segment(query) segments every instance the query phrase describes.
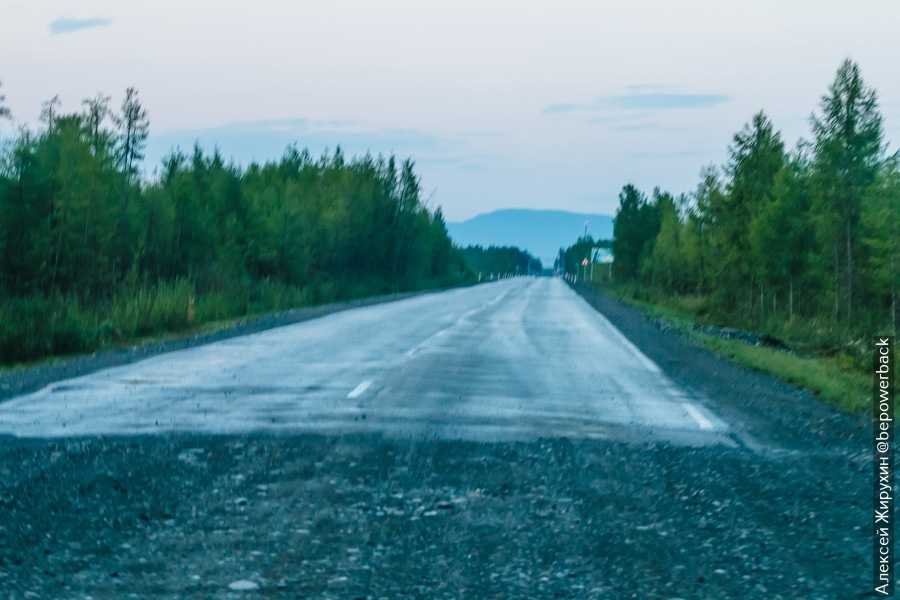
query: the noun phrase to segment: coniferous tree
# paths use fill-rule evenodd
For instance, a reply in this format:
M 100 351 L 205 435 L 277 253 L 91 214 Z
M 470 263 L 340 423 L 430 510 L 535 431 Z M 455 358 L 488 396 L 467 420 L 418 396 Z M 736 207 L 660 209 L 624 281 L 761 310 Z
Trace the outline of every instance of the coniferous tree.
M 105 120 L 113 115 L 108 105 L 112 97 L 98 93 L 95 98 L 85 99 L 82 103 L 85 109 L 84 118 L 92 150 L 95 155 L 109 152 L 113 139 L 112 133 L 105 129 L 103 125 Z
M 0 119 L 11 119 L 11 114 L 10 110 L 5 104 L 6 96 L 0 93 Z M 2 82 L 0 82 L 0 88 L 2 88 Z
M 120 114 L 114 115 L 113 119 L 118 129 L 118 140 L 116 148 L 116 156 L 119 168 L 124 175 L 119 215 L 117 242 L 118 246 L 116 259 L 117 269 L 121 275 L 128 266 L 127 260 L 131 250 L 128 246 L 130 235 L 127 222 L 129 206 L 135 187 L 139 186 L 138 175 L 138 164 L 144 157 L 144 149 L 149 130 L 148 114 L 139 101 L 136 88 L 128 87 L 122 105 Z
M 898 329 L 898 296 L 900 292 L 900 154 L 895 154 L 883 167 L 875 184 L 869 187 L 862 199 L 860 228 L 862 247 L 865 251 L 863 264 L 866 284 L 866 293 L 873 316 L 868 325 L 875 331 L 887 324 L 896 336 Z
M 624 281 L 634 279 L 638 274 L 639 263 L 644 246 L 648 240 L 646 197 L 632 184 L 625 185 L 619 195 L 619 205 L 614 222 L 614 236 L 612 250 L 615 260 L 613 264 L 613 272 L 617 279 Z
M 857 64 L 847 58 L 838 70 L 835 80 L 821 102 L 821 114 L 812 116 L 812 126 L 815 140 L 812 166 L 815 186 L 814 208 L 820 242 L 824 251 L 831 257 L 833 268 L 834 317 L 838 316 L 840 300 L 844 299 L 846 320 L 849 322 L 853 315 L 855 271 L 855 254 L 858 249 L 860 210 L 861 200 L 869 186 L 873 185 L 883 158 L 882 135 L 882 119 L 877 107 L 877 94 L 863 80 Z
M 715 233 L 718 250 L 715 256 L 715 274 L 717 293 L 727 310 L 733 310 L 742 305 L 750 309 L 754 303 L 754 287 L 763 291 L 758 284 L 761 275 L 758 256 L 753 255 L 750 238 L 751 222 L 771 199 L 775 177 L 784 164 L 784 151 L 780 136 L 764 113 L 760 112 L 734 136 L 726 171 L 728 182 L 724 194 L 711 197 L 707 208 L 715 225 Z
M 48 130 L 52 130 L 55 125 L 56 117 L 57 119 L 61 102 L 58 95 L 54 95 L 51 99 L 43 103 L 39 119 L 43 123 L 44 123 Z

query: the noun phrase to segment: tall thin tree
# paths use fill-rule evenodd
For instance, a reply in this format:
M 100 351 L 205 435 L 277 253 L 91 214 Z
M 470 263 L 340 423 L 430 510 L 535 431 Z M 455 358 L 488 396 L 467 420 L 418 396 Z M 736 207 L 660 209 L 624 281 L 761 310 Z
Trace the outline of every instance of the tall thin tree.
M 120 168 L 125 175 L 118 227 L 118 242 L 117 265 L 120 272 L 124 270 L 127 251 L 127 218 L 132 186 L 138 183 L 138 174 L 137 163 L 144 158 L 144 150 L 149 130 L 149 120 L 147 110 L 141 105 L 135 88 L 128 87 L 121 108 L 121 114 L 114 116 L 114 121 L 118 128 L 119 134 L 116 156 Z
M 5 104 L 6 98 L 4 94 L 0 93 L 0 118 L 4 118 L 9 119 L 11 118 L 11 113 L 9 108 Z M 0 82 L 0 87 L 2 87 L 2 82 Z
M 817 184 L 817 206 L 820 236 L 833 261 L 834 275 L 834 312 L 837 317 L 841 292 L 840 287 L 841 267 L 845 278 L 843 294 L 846 308 L 846 317 L 849 322 L 853 315 L 855 267 L 854 257 L 858 235 L 861 199 L 867 188 L 875 182 L 879 167 L 883 160 L 883 139 L 882 118 L 878 111 L 876 91 L 863 82 L 858 64 L 847 58 L 841 66 L 829 91 L 821 100 L 821 115 L 812 115 L 812 126 L 815 140 L 813 165 Z M 840 259 L 842 245 L 844 255 L 843 266 Z

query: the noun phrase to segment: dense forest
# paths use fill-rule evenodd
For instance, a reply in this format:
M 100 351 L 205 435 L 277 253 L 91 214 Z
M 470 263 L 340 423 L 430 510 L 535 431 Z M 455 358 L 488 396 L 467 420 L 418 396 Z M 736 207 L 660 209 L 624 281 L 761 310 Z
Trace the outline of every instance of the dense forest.
M 592 236 L 586 235 L 578 238 L 575 244 L 565 249 L 561 249 L 554 266 L 560 272 L 578 276 L 579 279 L 584 279 L 586 272 L 593 280 L 593 271 L 596 271 L 596 280 L 600 281 L 601 276 L 610 272 L 610 264 L 598 264 L 598 257 L 596 249 L 601 248 L 610 251 L 612 240 L 594 240 Z M 584 265 L 585 258 L 594 265 Z M 607 277 L 604 281 L 608 281 Z
M 458 283 L 470 277 L 461 256 L 448 237 L 441 210 L 425 207 L 413 161 L 369 156 L 347 159 L 339 148 L 318 158 L 291 146 L 279 161 L 238 167 L 196 146 L 189 155 L 176 150 L 164 159 L 159 175 L 148 180 L 140 169 L 149 128 L 148 114 L 134 89 L 129 88 L 119 110 L 112 109 L 108 95 L 85 100 L 79 112 L 61 113 L 58 97 L 44 104 L 39 131 L 23 130 L 5 141 L 0 159 L 0 363 L 30 360 L 49 355 L 90 350 L 136 337 L 192 327 L 210 321 L 352 297 Z M 10 117 L 0 95 L 0 118 Z
M 462 258 L 469 271 L 475 275 L 479 280 L 488 280 L 517 275 L 540 275 L 542 271 L 541 261 L 528 253 L 516 247 L 504 247 L 490 246 L 486 248 L 479 245 L 471 245 L 461 250 Z
M 875 91 L 862 80 L 859 67 L 849 59 L 843 63 L 812 119 L 812 139 L 800 141 L 791 152 L 766 114 L 760 111 L 732 138 L 727 165 L 706 167 L 695 192 L 676 196 L 656 188 L 649 197 L 630 184 L 620 192 L 613 239 L 613 280 L 643 299 L 668 299 L 710 320 L 733 326 L 749 327 L 831 349 L 854 343 L 865 345 L 870 335 L 897 332 L 900 277 L 900 155 L 888 155 Z

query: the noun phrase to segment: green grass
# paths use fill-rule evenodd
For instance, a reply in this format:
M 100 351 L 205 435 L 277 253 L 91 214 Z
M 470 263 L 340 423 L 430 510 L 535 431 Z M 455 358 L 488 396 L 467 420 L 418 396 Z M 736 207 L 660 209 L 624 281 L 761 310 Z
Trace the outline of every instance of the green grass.
M 144 345 L 227 328 L 242 321 L 292 309 L 396 292 L 445 287 L 466 283 L 448 280 L 422 281 L 420 285 L 403 287 L 378 280 L 316 281 L 304 286 L 294 286 L 271 280 L 248 282 L 220 290 L 209 290 L 200 294 L 192 282 L 184 279 L 172 282 L 124 286 L 121 292 L 111 299 L 88 303 L 75 296 L 37 295 L 26 297 L 0 298 L 0 372 L 53 362 L 62 357 L 136 345 Z
M 698 322 L 697 318 L 691 313 L 681 308 L 674 306 L 659 304 L 655 304 L 647 301 L 632 299 L 625 296 L 619 296 L 619 299 L 640 309 L 650 318 L 659 318 L 676 325 L 689 325 Z
M 706 298 L 695 296 L 675 297 L 651 295 L 646 289 L 636 290 L 629 286 L 600 286 L 601 291 L 637 308 L 650 318 L 660 318 L 674 325 L 703 346 L 744 366 L 813 392 L 821 400 L 848 412 L 858 412 L 868 408 L 871 395 L 871 376 L 867 372 L 869 352 L 866 340 L 839 341 L 840 335 L 828 324 L 813 322 L 797 322 L 774 325 L 764 332 L 783 340 L 793 352 L 762 346 L 755 346 L 739 340 L 723 338 L 690 330 L 693 324 L 724 325 L 708 317 Z
M 733 360 L 740 365 L 771 375 L 787 383 L 810 390 L 822 400 L 848 412 L 859 412 L 870 406 L 871 390 L 871 378 L 862 373 L 843 369 L 835 361 L 824 358 L 799 356 L 789 352 L 766 347 L 754 346 L 737 340 L 725 339 L 702 333 L 688 331 L 688 335 L 710 349 Z

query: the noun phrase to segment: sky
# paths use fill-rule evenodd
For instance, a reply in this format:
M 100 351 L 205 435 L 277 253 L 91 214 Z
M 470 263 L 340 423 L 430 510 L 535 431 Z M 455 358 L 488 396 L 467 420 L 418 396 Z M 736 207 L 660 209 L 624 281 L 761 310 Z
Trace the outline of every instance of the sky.
M 346 154 L 390 154 L 415 160 L 430 207 L 441 206 L 448 220 L 457 221 L 499 208 L 542 208 L 614 214 L 621 186 L 630 182 L 649 192 L 655 185 L 677 194 L 694 190 L 703 166 L 726 162 L 731 138 L 758 110 L 765 110 L 790 146 L 810 135 L 809 121 L 845 57 L 859 62 L 865 80 L 877 90 L 890 151 L 900 139 L 900 35 L 900 4 L 895 0 L 755 0 L 638 0 L 611 2 L 596 0 L 515 1 L 457 0 L 197 1 L 0 0 L 0 83 L 14 121 L 0 124 L 0 135 L 11 136 L 19 126 L 37 127 L 42 103 L 59 94 L 63 111 L 78 111 L 82 100 L 104 92 L 119 107 L 127 87 L 134 86 L 151 119 L 145 169 L 150 174 L 175 146 L 189 152 L 195 142 L 241 164 L 277 159 L 291 142 L 318 155 L 340 144 Z

